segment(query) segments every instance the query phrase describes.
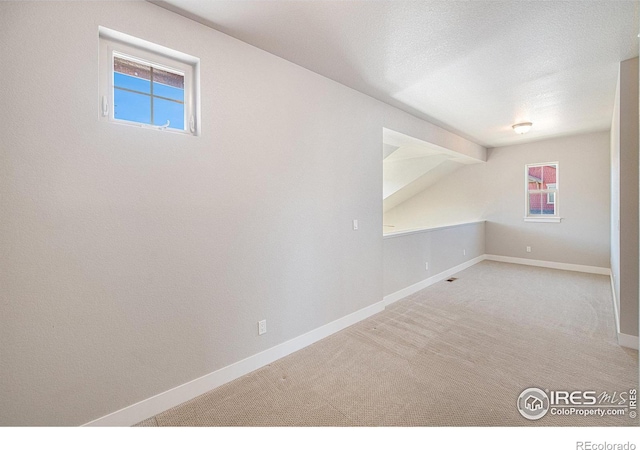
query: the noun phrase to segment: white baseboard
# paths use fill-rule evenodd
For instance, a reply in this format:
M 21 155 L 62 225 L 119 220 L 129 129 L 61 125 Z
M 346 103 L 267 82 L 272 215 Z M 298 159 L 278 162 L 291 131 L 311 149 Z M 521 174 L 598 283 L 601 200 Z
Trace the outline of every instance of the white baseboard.
M 617 303 L 617 299 L 616 295 L 615 284 L 613 276 L 613 272 L 611 272 L 610 277 L 612 297 L 613 301 L 614 317 L 616 329 L 616 333 L 620 335 L 620 324 L 618 308 Z
M 589 273 L 604 275 L 610 275 L 611 272 L 609 268 L 572 264 L 530 259 L 486 254 L 488 255 L 484 255 L 486 260 L 518 264 L 556 269 Z
M 619 345 L 624 347 L 631 348 L 637 350 L 639 349 L 639 337 L 622 333 L 620 331 L 620 324 L 619 313 L 616 298 L 615 283 L 614 285 L 613 273 L 610 277 L 611 282 L 611 286 L 615 319 L 616 330 L 618 342 Z
M 621 333 L 618 333 L 618 344 L 621 346 L 637 350 L 639 350 L 639 337 Z
M 607 268 L 553 262 L 537 260 L 531 260 L 523 258 L 519 258 L 494 255 L 484 255 L 486 260 L 503 262 L 527 265 L 557 269 L 582 272 L 605 275 L 609 275 L 610 279 L 614 313 L 614 317 L 619 346 L 627 347 L 638 350 L 639 346 L 639 338 L 636 336 L 628 335 L 620 332 L 619 312 L 617 307 L 615 287 L 611 269 Z
M 429 286 L 450 277 L 455 274 L 484 260 L 488 260 L 550 268 L 608 275 L 611 271 L 606 268 L 559 263 L 493 255 L 481 255 L 466 262 L 386 296 L 383 300 L 288 341 L 196 379 L 97 419 L 82 426 L 130 426 L 156 415 L 260 368 L 384 310 L 386 306 Z M 638 337 L 618 333 L 618 342 L 622 346 L 638 349 Z
M 384 310 L 385 306 L 425 287 L 449 277 L 454 274 L 483 260 L 485 256 L 480 256 L 387 297 L 382 301 L 362 309 L 286 342 L 174 388 L 87 423 L 82 426 L 130 426 L 156 415 L 260 368 L 367 318 Z
M 235 363 L 174 388 L 85 424 L 82 426 L 130 426 L 147 419 L 249 373 L 316 342 L 384 310 L 384 302 L 380 301 L 295 338 Z
M 639 349 L 639 337 L 622 333 L 620 331 L 620 324 L 619 313 L 616 298 L 615 283 L 614 285 L 613 273 L 610 277 L 614 312 L 616 329 L 618 344 L 621 346 L 631 348 L 637 350 Z
M 481 255 L 466 262 L 433 276 L 395 292 L 384 297 L 383 301 L 385 306 L 387 306 L 397 301 L 423 289 L 436 283 L 446 279 L 457 273 L 482 261 L 485 259 L 485 255 Z

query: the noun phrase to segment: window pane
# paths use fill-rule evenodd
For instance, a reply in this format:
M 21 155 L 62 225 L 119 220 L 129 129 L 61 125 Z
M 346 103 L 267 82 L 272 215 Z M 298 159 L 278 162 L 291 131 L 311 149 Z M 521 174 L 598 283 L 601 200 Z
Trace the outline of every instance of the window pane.
M 133 93 L 115 88 L 114 91 L 114 118 L 119 119 L 149 124 L 151 120 L 151 106 L 150 108 L 151 97 L 147 95 Z
M 547 195 L 542 195 L 542 214 L 549 215 L 554 215 L 555 213 L 555 194 L 553 194 L 550 199 Z M 549 200 L 553 200 L 550 203 Z
M 526 166 L 526 188 L 528 216 L 557 216 L 558 192 L 557 176 L 558 164 L 535 164 Z
M 534 215 L 555 215 L 555 207 L 556 193 L 529 193 L 529 214 Z
M 182 89 L 154 82 L 153 84 L 154 96 L 158 96 L 173 99 L 182 102 L 184 101 L 184 89 Z
M 154 68 L 154 82 L 184 90 L 184 75 L 170 72 L 167 72 L 157 68 Z
M 118 73 L 114 73 L 114 87 L 118 88 L 122 88 L 148 94 L 150 93 L 150 81 L 141 79 L 127 75 L 125 75 Z
M 529 193 L 529 215 L 538 215 L 542 214 L 543 194 L 539 193 Z
M 154 125 L 162 126 L 166 124 L 168 119 L 170 122 L 169 128 L 184 130 L 184 105 L 181 103 L 160 99 L 154 97 Z
M 546 165 L 542 167 L 543 175 L 543 189 L 547 189 L 548 184 L 553 184 L 555 188 L 556 178 L 556 174 L 557 170 L 556 165 Z
M 150 93 L 150 66 L 145 65 L 120 58 L 114 56 L 114 86 L 133 90 L 146 93 Z
M 542 166 L 533 166 L 528 168 L 528 191 L 534 190 L 538 190 L 542 188 L 542 183 L 543 173 Z

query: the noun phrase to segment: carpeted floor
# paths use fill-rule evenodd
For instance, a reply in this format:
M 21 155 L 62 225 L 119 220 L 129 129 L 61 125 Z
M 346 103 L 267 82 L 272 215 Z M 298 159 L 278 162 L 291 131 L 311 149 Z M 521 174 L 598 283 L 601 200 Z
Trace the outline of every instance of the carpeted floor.
M 517 398 L 524 389 L 530 387 L 553 390 L 586 390 L 620 392 L 638 387 L 638 352 L 617 346 L 609 278 L 605 276 L 485 261 L 455 275 L 456 281 L 438 283 L 390 306 L 383 312 L 278 361 L 145 421 L 139 426 L 546 426 L 621 426 L 638 425 L 638 421 L 625 416 L 591 417 L 547 415 L 536 422 L 523 418 L 516 409 Z

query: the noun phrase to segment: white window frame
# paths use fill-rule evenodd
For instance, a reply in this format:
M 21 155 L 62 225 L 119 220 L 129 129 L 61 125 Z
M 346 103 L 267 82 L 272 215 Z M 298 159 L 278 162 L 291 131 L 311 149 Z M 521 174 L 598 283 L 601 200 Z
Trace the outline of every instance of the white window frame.
M 525 164 L 524 177 L 524 185 L 525 207 L 524 222 L 535 222 L 558 223 L 562 222 L 559 213 L 559 162 L 554 162 Z M 530 207 L 529 203 L 530 199 L 529 180 L 529 168 L 534 167 L 548 166 L 553 164 L 556 168 L 556 180 L 554 189 L 542 189 L 535 191 L 547 195 L 547 200 L 550 194 L 553 194 L 554 202 L 546 201 L 549 203 L 554 204 L 554 215 L 542 214 L 530 214 Z
M 196 57 L 103 27 L 99 27 L 100 49 L 100 83 L 99 116 L 101 120 L 114 123 L 143 128 L 196 136 L 200 135 L 201 131 L 200 119 L 199 78 L 200 60 Z M 114 88 L 113 84 L 114 76 L 114 55 L 137 61 L 166 71 L 184 74 L 184 130 L 114 118 Z

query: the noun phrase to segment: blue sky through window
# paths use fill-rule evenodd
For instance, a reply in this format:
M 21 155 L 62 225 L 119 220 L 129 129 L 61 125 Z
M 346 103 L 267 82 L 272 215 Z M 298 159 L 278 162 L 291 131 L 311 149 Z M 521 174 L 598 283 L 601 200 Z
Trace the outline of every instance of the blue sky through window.
M 136 62 L 117 57 L 114 60 L 114 118 L 129 121 L 160 126 L 164 126 L 169 122 L 168 128 L 184 130 L 184 75 L 169 72 Z

